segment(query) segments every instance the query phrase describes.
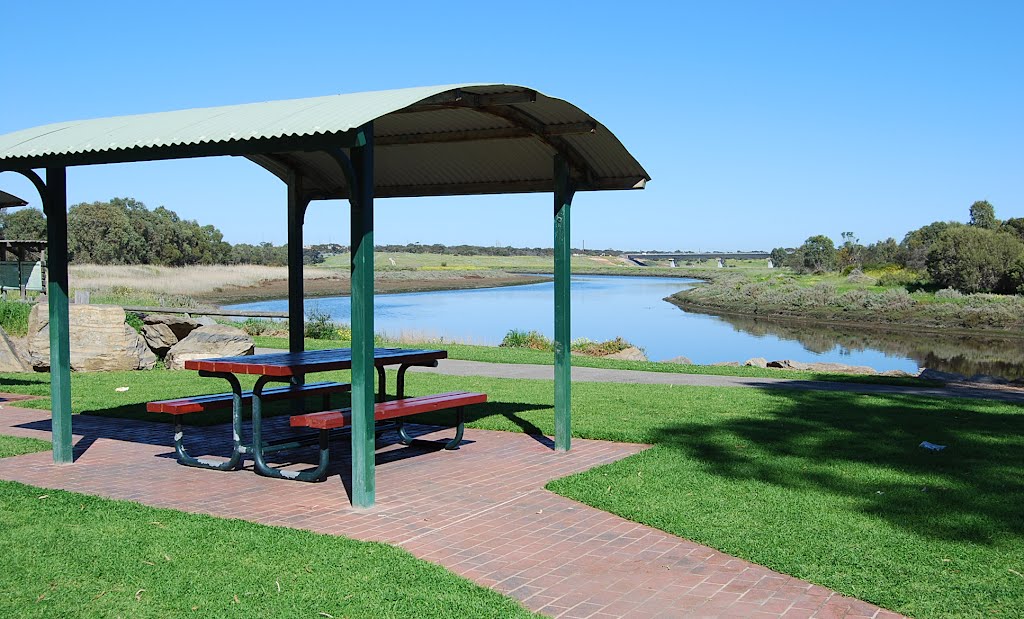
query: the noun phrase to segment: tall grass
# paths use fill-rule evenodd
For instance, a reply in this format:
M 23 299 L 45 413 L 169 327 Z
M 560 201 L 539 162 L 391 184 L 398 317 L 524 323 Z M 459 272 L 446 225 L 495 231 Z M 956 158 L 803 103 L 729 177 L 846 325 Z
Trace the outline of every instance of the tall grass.
M 70 284 L 73 289 L 107 292 L 118 290 L 130 290 L 139 293 L 186 296 L 206 293 L 227 287 L 247 287 L 259 285 L 262 281 L 287 279 L 288 268 L 257 265 L 197 265 L 186 267 L 167 267 L 152 265 L 71 265 L 69 274 Z M 306 268 L 303 274 L 305 280 L 338 278 L 338 273 L 323 269 Z
M 15 301 L 0 301 L 0 325 L 8 334 L 16 336 L 23 336 L 27 334 L 28 328 L 28 320 L 32 305 L 28 303 L 24 303 Z

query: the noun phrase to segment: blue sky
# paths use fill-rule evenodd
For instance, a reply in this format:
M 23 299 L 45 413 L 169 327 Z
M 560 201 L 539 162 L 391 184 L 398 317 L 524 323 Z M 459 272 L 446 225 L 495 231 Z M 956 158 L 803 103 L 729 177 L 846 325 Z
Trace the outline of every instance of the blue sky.
M 526 85 L 574 103 L 608 126 L 654 177 L 645 191 L 579 194 L 574 202 L 573 246 L 723 250 L 794 246 L 812 234 L 854 231 L 864 243 L 895 236 L 937 219 L 965 220 L 970 202 L 987 198 L 1001 218 L 1024 216 L 1024 112 L 1024 2 L 808 2 L 462 2 L 424 3 L 348 2 L 4 3 L 0 15 L 4 33 L 0 133 L 63 120 L 456 82 L 500 82 Z M 68 172 L 71 203 L 129 196 L 221 228 L 229 242 L 285 241 L 285 187 L 279 180 L 244 159 L 199 160 L 75 168 Z M 376 242 L 551 246 L 551 196 L 540 195 L 377 200 Z M 307 242 L 347 242 L 347 202 L 314 202 L 307 217 Z M 5 172 L 0 187 L 39 203 L 29 183 Z

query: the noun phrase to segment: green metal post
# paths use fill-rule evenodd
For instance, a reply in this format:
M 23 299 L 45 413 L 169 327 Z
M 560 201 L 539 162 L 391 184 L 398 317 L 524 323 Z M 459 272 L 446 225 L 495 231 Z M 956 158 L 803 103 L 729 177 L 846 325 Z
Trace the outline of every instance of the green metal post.
M 47 218 L 48 260 L 48 289 L 47 294 L 49 314 L 52 432 L 53 456 L 55 462 L 64 464 L 73 462 L 70 375 L 67 234 L 66 168 L 61 167 L 47 168 L 45 206 Z
M 568 167 L 562 156 L 556 156 L 554 163 L 555 190 L 554 196 L 554 301 L 555 335 L 554 339 L 555 359 L 555 451 L 569 452 L 571 445 L 571 370 L 570 347 L 571 331 L 570 322 L 570 289 L 571 267 L 570 232 L 570 209 L 573 193 Z
M 352 342 L 351 416 L 352 472 L 352 503 L 354 507 L 372 507 L 375 502 L 374 366 L 373 362 L 374 334 L 373 306 L 374 288 L 373 204 L 374 184 L 373 126 L 369 124 L 363 127 L 365 145 L 352 148 L 350 154 L 355 184 L 351 189 L 351 314 Z
M 301 179 L 295 174 L 291 174 L 288 183 L 288 205 L 287 214 L 288 236 L 288 302 L 289 324 L 289 352 L 302 352 L 304 348 L 304 312 L 303 299 L 304 295 L 303 276 L 303 230 L 304 216 L 307 203 L 302 196 Z

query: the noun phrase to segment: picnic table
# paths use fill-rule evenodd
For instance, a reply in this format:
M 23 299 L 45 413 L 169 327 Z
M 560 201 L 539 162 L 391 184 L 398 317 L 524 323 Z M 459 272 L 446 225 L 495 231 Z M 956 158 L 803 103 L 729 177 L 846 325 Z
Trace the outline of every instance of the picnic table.
M 148 403 L 147 411 L 175 414 L 175 449 L 180 463 L 191 466 L 221 470 L 239 469 L 243 454 L 252 454 L 255 471 L 266 476 L 312 481 L 322 478 L 327 465 L 328 432 L 342 428 L 350 418 L 347 408 L 294 416 L 291 425 L 320 430 L 318 437 L 291 438 L 269 442 L 263 440 L 262 414 L 264 402 L 269 400 L 324 395 L 349 390 L 348 384 L 326 382 L 302 385 L 304 375 L 319 372 L 352 369 L 351 348 L 341 348 L 293 353 L 287 352 L 185 361 L 185 368 L 198 371 L 200 376 L 224 378 L 232 388 L 230 393 Z M 378 390 L 375 420 L 390 420 L 385 426 L 378 426 L 377 432 L 396 428 L 403 443 L 412 442 L 398 419 L 403 416 L 447 408 L 459 408 L 457 438 L 447 448 L 455 448 L 462 435 L 462 405 L 486 400 L 485 394 L 466 394 L 462 392 L 414 398 L 405 398 L 405 373 L 411 366 L 436 366 L 439 359 L 448 358 L 445 350 L 375 348 L 374 365 L 378 373 Z M 184 445 L 183 429 L 180 420 L 182 414 L 206 410 L 218 406 L 226 407 L 230 403 L 232 410 L 232 453 L 227 461 L 213 461 L 189 455 Z M 321 454 L 320 463 L 315 471 L 301 472 L 276 469 L 266 464 L 266 453 L 313 444 L 320 442 Z M 398 365 L 396 396 L 402 402 L 386 402 L 386 368 Z M 243 403 L 251 399 L 252 421 L 252 443 L 247 445 L 242 442 Z M 238 375 L 259 375 L 252 392 L 241 390 Z M 286 387 L 265 389 L 267 382 L 288 382 Z

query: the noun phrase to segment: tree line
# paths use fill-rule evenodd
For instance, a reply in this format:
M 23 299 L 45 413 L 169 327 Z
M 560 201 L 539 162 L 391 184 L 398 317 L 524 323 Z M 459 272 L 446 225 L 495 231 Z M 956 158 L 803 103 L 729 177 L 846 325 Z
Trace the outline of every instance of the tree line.
M 771 257 L 774 264 L 789 267 L 801 273 L 839 271 L 850 272 L 854 269 L 882 269 L 896 267 L 938 288 L 951 288 L 964 293 L 984 292 L 1010 294 L 1024 294 L 1024 216 L 1001 221 L 997 218 L 993 205 L 986 201 L 976 201 L 969 208 L 969 222 L 937 221 L 907 233 L 899 243 L 893 238 L 863 246 L 852 232 L 843 232 L 841 245 L 836 246 L 832 239 L 824 235 L 811 236 L 799 247 L 794 249 L 778 248 L 772 250 Z
M 201 225 L 195 220 L 182 219 L 176 212 L 161 206 L 151 210 L 134 198 L 114 198 L 105 202 L 80 203 L 70 206 L 68 213 L 68 254 L 71 262 L 97 264 L 151 264 L 176 267 L 200 264 L 256 264 L 282 266 L 287 265 L 287 245 L 275 245 L 266 242 L 254 245 L 245 243 L 231 244 L 223 240 L 222 232 L 213 225 Z M 46 220 L 40 209 L 29 208 L 0 213 L 0 238 L 29 240 L 46 239 Z M 305 249 L 304 263 L 323 262 L 320 252 Z

